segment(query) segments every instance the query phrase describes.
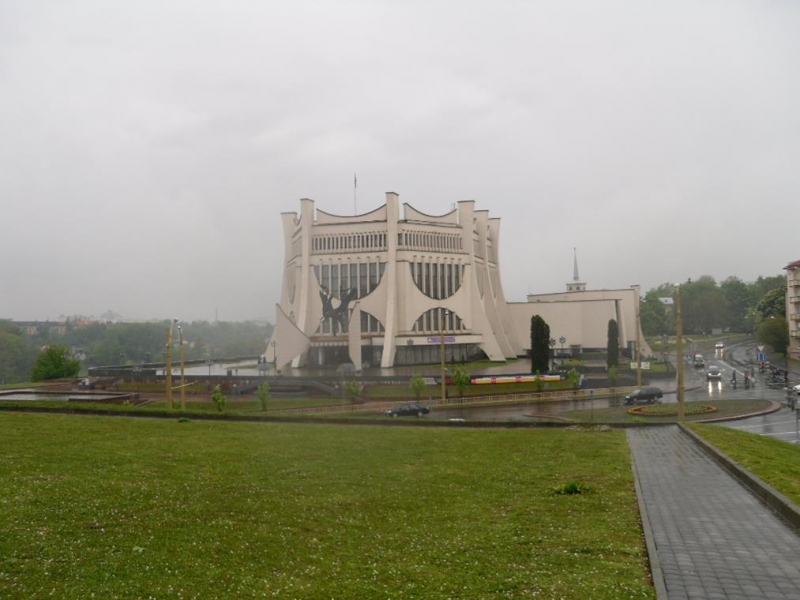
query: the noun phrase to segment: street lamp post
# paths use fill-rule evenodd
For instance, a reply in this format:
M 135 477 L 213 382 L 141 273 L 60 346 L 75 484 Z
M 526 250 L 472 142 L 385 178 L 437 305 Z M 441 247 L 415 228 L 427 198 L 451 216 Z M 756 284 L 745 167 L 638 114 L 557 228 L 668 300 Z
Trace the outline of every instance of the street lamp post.
M 445 321 L 450 312 L 446 309 L 442 309 L 440 313 L 440 328 L 441 374 L 441 397 L 442 403 L 446 403 L 446 382 L 445 351 L 445 339 L 444 335 L 445 325 Z
M 168 409 L 173 409 L 173 399 L 172 370 L 171 349 L 173 341 L 173 327 L 178 321 L 178 319 L 173 319 L 170 324 L 167 330 L 167 339 L 165 357 L 165 361 L 166 397 Z
M 677 287 L 675 293 L 676 331 L 676 353 L 677 375 L 677 388 L 678 418 L 679 422 L 683 422 L 685 415 L 684 369 L 683 350 L 683 342 L 682 321 L 681 304 L 680 287 Z
M 185 351 L 183 343 L 182 328 L 179 324 L 178 326 L 180 349 L 180 372 L 181 376 L 180 385 L 181 410 L 186 410 L 185 393 Z
M 561 347 L 561 352 L 562 362 L 564 359 L 564 345 L 567 341 L 565 337 L 561 336 L 559 340 Z
M 554 338 L 550 338 L 548 342 L 551 350 L 552 360 L 552 367 L 554 371 L 556 369 L 556 365 L 554 352 L 554 348 L 556 341 Z
M 134 377 L 136 382 L 136 392 L 138 397 L 139 389 L 139 384 L 141 376 L 142 370 L 142 364 L 136 364 L 133 368 Z
M 276 340 L 272 340 L 271 344 L 273 348 L 273 362 L 276 373 L 277 371 L 277 357 L 276 344 Z

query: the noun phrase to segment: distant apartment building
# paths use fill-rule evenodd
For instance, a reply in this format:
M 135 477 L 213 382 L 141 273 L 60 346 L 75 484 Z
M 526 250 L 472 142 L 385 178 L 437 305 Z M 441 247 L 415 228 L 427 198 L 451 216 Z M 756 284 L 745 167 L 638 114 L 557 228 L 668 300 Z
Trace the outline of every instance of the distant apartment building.
M 65 335 L 67 327 L 64 322 L 38 321 L 14 321 L 14 324 L 24 331 L 27 336 L 32 336 L 49 333 L 57 335 Z
M 800 360 L 800 260 L 788 264 L 785 268 L 787 272 L 786 318 L 789 329 L 789 342 L 788 349 L 789 357 L 793 359 Z

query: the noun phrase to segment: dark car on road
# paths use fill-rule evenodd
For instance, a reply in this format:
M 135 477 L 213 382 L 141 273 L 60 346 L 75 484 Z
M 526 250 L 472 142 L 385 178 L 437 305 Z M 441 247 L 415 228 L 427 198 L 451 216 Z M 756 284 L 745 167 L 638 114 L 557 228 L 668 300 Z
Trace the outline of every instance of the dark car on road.
M 658 403 L 663 396 L 663 392 L 660 388 L 647 386 L 636 390 L 624 397 L 624 402 L 626 405 Z
M 708 381 L 715 380 L 721 380 L 722 376 L 720 368 L 717 365 L 713 365 L 708 368 L 706 375 Z
M 399 405 L 385 411 L 384 415 L 394 417 L 403 416 L 416 416 L 420 417 L 425 414 L 428 414 L 430 411 L 428 407 L 418 402 L 415 402 L 406 404 Z

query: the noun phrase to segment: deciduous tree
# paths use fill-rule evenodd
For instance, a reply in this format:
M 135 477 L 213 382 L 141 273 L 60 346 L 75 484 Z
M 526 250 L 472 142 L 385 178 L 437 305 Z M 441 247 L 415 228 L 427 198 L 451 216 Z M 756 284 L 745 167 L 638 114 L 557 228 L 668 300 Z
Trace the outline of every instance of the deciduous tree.
M 216 385 L 213 391 L 212 397 L 212 401 L 219 412 L 223 411 L 227 403 L 226 396 L 222 392 L 220 385 Z
M 35 382 L 38 381 L 77 377 L 80 370 L 80 362 L 72 358 L 69 348 L 57 345 L 53 345 L 44 349 L 39 355 L 31 371 L 31 380 Z
M 268 403 L 271 398 L 269 384 L 265 382 L 258 386 L 256 392 L 256 396 L 259 402 L 262 411 L 266 411 Z
M 453 368 L 452 379 L 453 383 L 459 391 L 459 396 L 463 397 L 464 390 L 470 383 L 471 377 L 466 368 L 462 365 L 458 365 Z
M 789 338 L 789 333 L 788 324 L 785 318 L 781 316 L 766 318 L 759 326 L 758 331 L 758 337 L 759 341 L 770 346 L 775 352 L 785 356 L 788 350 Z
M 420 399 L 420 395 L 426 384 L 424 379 L 418 374 L 413 375 L 409 381 L 409 387 L 414 397 L 418 400 Z

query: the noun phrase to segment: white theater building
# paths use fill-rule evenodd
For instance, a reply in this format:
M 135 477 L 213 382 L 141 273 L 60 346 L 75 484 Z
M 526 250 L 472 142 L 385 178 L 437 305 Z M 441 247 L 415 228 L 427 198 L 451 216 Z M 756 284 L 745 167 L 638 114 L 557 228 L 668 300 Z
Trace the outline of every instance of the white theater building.
M 619 319 L 620 345 L 625 348 L 635 336 L 638 287 L 614 292 L 590 292 L 582 289 L 558 295 L 532 296 L 524 303 L 507 304 L 502 288 L 499 261 L 500 220 L 484 210 L 475 210 L 475 201 L 460 201 L 452 211 L 438 216 L 427 215 L 406 203 L 401 206 L 397 193 L 388 192 L 384 206 L 362 215 L 338 216 L 316 209 L 313 200 L 302 199 L 300 213 L 283 213 L 284 257 L 281 299 L 276 308 L 276 326 L 265 356 L 279 368 L 333 366 L 352 362 L 356 368 L 438 363 L 443 349 L 448 362 L 486 358 L 496 362 L 523 355 L 529 344 L 530 318 L 540 313 L 550 325 L 552 335 L 569 336 L 569 346 L 605 348 L 608 318 Z

